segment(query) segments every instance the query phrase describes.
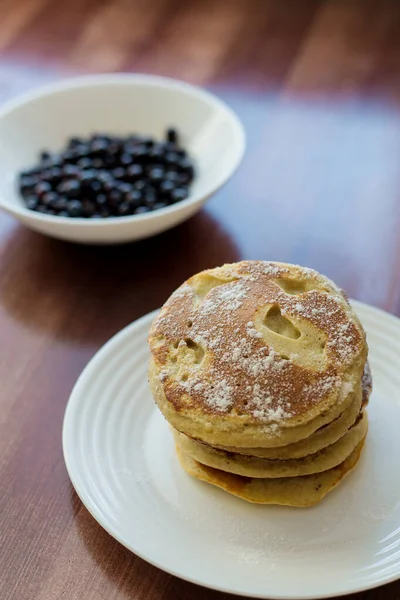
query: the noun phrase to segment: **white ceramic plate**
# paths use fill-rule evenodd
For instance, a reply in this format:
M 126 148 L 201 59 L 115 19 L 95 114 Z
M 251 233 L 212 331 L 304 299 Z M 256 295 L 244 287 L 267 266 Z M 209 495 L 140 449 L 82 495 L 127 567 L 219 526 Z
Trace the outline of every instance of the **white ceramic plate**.
M 365 451 L 357 469 L 317 507 L 305 509 L 251 505 L 218 489 L 189 477 L 178 464 L 168 426 L 154 405 L 147 383 L 147 334 L 154 314 L 147 315 L 118 334 L 99 351 L 81 375 L 69 400 L 64 421 L 63 444 L 67 469 L 78 494 L 95 519 L 117 540 L 144 559 L 164 570 L 185 579 L 211 588 L 258 598 L 291 599 L 325 598 L 371 588 L 398 578 L 400 573 L 400 321 L 386 313 L 359 303 L 354 304 L 368 334 L 374 389 L 370 403 L 370 429 Z

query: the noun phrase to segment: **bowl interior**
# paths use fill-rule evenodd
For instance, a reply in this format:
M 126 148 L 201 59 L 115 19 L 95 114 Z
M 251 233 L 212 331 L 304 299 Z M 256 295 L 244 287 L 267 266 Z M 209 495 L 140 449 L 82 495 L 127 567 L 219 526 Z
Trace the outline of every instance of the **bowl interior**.
M 11 207 L 24 206 L 16 189 L 16 176 L 19 171 L 34 165 L 41 150 L 59 151 L 71 135 L 85 136 L 97 132 L 123 135 L 131 133 L 146 134 L 161 140 L 167 127 L 175 126 L 181 135 L 182 144 L 190 153 L 196 164 L 197 175 L 191 190 L 191 197 L 202 197 L 211 193 L 229 177 L 239 161 L 243 150 L 243 134 L 239 123 L 233 113 L 210 95 L 189 86 L 156 78 L 132 79 L 80 82 L 29 96 L 0 113 L 0 202 Z

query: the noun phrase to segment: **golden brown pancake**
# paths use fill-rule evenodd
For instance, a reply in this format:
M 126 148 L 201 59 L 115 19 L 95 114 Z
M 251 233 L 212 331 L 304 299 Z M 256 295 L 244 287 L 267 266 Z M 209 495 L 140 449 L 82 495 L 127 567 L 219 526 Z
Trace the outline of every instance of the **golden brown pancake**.
M 353 310 L 342 292 L 327 278 L 310 269 L 287 264 L 256 261 L 243 262 L 203 272 L 191 278 L 172 295 L 154 321 L 149 338 L 152 355 L 149 372 L 152 391 L 159 408 L 175 429 L 212 445 L 251 448 L 274 448 L 294 443 L 306 438 L 341 415 L 351 404 L 359 388 L 367 353 L 365 334 Z
M 189 475 L 223 489 L 229 493 L 252 503 L 285 505 L 295 507 L 310 507 L 321 501 L 327 493 L 334 489 L 339 483 L 356 465 L 360 457 L 364 441 L 364 439 L 343 463 L 327 471 L 321 473 L 299 477 L 275 479 L 261 479 L 249 478 L 218 470 L 214 468 L 202 465 L 181 451 L 178 446 L 177 450 L 178 456 L 182 466 Z
M 338 417 L 328 424 L 320 428 L 310 436 L 296 443 L 276 448 L 257 448 L 229 447 L 217 446 L 222 450 L 262 458 L 277 459 L 284 460 L 304 457 L 314 453 L 338 441 L 353 426 L 360 414 L 362 408 L 367 407 L 372 387 L 372 380 L 368 363 L 367 361 L 365 368 L 365 376 L 363 375 L 361 384 L 362 390 L 362 395 L 358 393 L 354 395 L 354 399 L 348 408 Z
M 203 465 L 209 466 L 223 471 L 253 478 L 286 478 L 302 476 L 326 471 L 342 463 L 354 450 L 367 434 L 368 422 L 366 413 L 362 413 L 354 426 L 338 441 L 316 453 L 298 459 L 280 460 L 274 460 L 232 453 L 217 449 L 192 439 L 174 430 L 175 443 L 182 453 L 189 456 Z

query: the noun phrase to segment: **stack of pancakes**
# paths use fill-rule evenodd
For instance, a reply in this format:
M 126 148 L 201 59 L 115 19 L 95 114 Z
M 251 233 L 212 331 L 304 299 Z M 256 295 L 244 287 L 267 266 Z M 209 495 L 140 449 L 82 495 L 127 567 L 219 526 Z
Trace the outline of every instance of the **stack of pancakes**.
M 199 273 L 190 279 L 174 292 L 155 319 L 150 332 L 149 343 L 152 355 L 149 371 L 151 389 L 159 408 L 173 428 L 178 455 L 184 469 L 190 474 L 251 502 L 297 506 L 310 506 L 320 501 L 358 462 L 367 432 L 366 408 L 371 390 L 371 379 L 367 361 L 368 350 L 364 330 L 342 291 L 330 280 L 313 270 L 295 265 L 258 261 L 244 261 Z

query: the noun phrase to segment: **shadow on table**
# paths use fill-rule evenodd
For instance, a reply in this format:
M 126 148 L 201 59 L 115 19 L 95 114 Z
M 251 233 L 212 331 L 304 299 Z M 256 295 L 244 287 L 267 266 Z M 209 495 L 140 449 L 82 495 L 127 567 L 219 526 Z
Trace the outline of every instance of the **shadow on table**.
M 21 227 L 10 237 L 2 255 L 0 277 L 0 301 L 14 319 L 29 326 L 52 333 L 58 338 L 76 341 L 101 343 L 130 322 L 163 304 L 173 290 L 195 272 L 225 263 L 239 260 L 239 252 L 234 242 L 221 225 L 203 210 L 189 221 L 159 236 L 128 245 L 114 246 L 87 246 L 71 244 L 50 239 Z

